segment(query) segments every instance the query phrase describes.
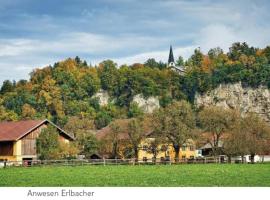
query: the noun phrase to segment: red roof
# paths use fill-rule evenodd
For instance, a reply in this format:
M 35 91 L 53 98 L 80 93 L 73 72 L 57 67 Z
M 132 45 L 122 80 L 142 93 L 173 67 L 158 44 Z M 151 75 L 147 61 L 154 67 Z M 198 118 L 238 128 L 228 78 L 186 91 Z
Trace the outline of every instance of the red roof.
M 118 139 L 121 140 L 125 140 L 129 139 L 128 132 L 128 125 L 131 120 L 132 119 L 117 119 L 113 122 L 115 123 L 119 126 L 121 130 L 118 135 Z M 107 126 L 101 129 L 96 132 L 96 137 L 99 141 L 100 140 L 104 139 L 109 136 L 112 131 L 110 125 Z M 150 135 L 152 131 L 151 128 L 152 127 L 149 127 L 146 120 L 143 123 L 143 129 L 145 133 L 145 136 Z
M 40 126 L 45 123 L 50 123 L 71 139 L 73 140 L 73 137 L 68 134 L 64 131 L 48 120 L 47 119 L 45 120 L 29 120 L 13 122 L 0 122 L 0 141 L 16 141 L 20 139 L 27 134 Z

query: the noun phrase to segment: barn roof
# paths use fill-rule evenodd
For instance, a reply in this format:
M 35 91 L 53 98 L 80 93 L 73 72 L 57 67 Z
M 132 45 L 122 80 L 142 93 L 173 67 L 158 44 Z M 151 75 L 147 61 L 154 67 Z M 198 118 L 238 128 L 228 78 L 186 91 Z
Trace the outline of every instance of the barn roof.
M 27 120 L 12 122 L 0 122 L 0 141 L 16 141 L 20 139 L 32 131 L 39 127 L 45 123 L 48 123 L 52 125 L 57 128 L 60 132 L 70 139 L 73 140 L 74 140 L 73 136 L 70 135 L 56 125 L 50 121 L 46 119 L 44 120 Z

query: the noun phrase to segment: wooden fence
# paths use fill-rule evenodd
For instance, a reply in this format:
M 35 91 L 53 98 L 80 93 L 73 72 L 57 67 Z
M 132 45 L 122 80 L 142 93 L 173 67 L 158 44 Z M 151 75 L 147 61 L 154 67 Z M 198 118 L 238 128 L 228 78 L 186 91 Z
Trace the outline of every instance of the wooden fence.
M 104 165 L 102 166 L 111 165 L 166 165 L 187 164 L 197 164 L 218 163 L 226 163 L 217 158 L 211 158 L 207 157 L 209 158 L 191 159 L 182 159 L 177 161 L 156 159 L 155 161 L 151 160 L 144 160 L 126 159 L 85 159 L 63 160 L 35 160 L 13 161 L 4 161 L 0 162 L 0 167 L 19 167 L 24 166 L 22 167 L 41 166 L 75 166 L 96 165 Z

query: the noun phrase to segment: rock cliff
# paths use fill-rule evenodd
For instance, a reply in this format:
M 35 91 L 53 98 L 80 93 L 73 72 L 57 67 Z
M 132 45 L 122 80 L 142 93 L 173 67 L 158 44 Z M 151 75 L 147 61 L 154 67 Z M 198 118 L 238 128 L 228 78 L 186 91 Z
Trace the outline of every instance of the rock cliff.
M 225 84 L 221 85 L 217 88 L 203 95 L 196 94 L 195 99 L 195 105 L 198 107 L 213 105 L 221 106 L 227 108 L 239 109 L 243 114 L 249 112 L 254 112 L 259 114 L 263 118 L 270 123 L 270 91 L 267 87 L 261 86 L 257 88 L 243 87 L 240 82 L 235 84 L 229 84 L 225 85 Z
M 110 99 L 110 97 L 107 91 L 101 90 L 100 90 L 91 98 L 97 98 L 99 102 L 100 107 L 101 106 L 104 106 L 108 104 Z
M 144 95 L 138 94 L 133 97 L 133 101 L 131 101 L 137 103 L 140 108 L 146 113 L 152 113 L 154 110 L 159 108 L 160 107 L 159 103 L 159 99 L 156 97 L 150 97 L 146 99 L 142 96 Z
M 156 97 L 154 97 L 144 98 L 142 94 L 139 94 L 134 96 L 132 102 L 137 103 L 140 108 L 146 113 L 152 113 L 154 110 L 159 108 L 160 107 L 159 103 L 159 99 Z M 111 102 L 113 103 L 116 100 L 112 100 L 107 91 L 101 90 L 94 95 L 93 96 L 92 98 L 97 98 L 101 106 L 104 106 Z

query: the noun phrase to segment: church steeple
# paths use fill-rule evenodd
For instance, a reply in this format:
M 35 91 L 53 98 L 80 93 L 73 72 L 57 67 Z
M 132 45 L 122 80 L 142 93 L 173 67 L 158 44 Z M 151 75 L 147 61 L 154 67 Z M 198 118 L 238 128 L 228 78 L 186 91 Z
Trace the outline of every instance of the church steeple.
M 168 63 L 168 67 L 174 67 L 175 65 L 173 53 L 172 47 L 170 44 L 170 49 Z

